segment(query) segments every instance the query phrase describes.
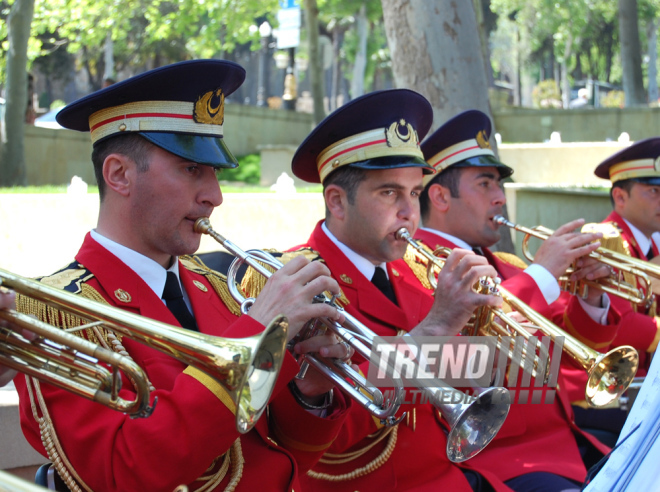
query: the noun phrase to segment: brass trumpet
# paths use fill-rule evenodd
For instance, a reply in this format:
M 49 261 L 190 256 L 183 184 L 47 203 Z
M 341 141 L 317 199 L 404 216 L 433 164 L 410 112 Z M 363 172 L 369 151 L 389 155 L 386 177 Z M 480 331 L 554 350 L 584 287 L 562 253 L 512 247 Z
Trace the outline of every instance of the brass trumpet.
M 497 336 L 496 348 L 505 352 L 509 359 L 513 359 L 516 350 L 515 341 L 511 336 L 520 336 L 525 338 L 526 342 L 522 349 L 522 360 L 531 360 L 531 363 L 522 366 L 534 378 L 541 377 L 544 383 L 548 382 L 550 365 L 540 362 L 548 360 L 548 351 L 544 345 L 537 341 L 534 348 L 531 347 L 531 335 L 520 323 L 500 308 L 492 307 L 484 307 L 477 310 L 462 333 L 471 336 L 485 336 L 490 335 Z M 396 232 L 396 237 L 407 241 L 413 248 L 418 256 L 427 262 L 427 278 L 433 289 L 437 288 L 436 273 L 444 267 L 445 259 L 451 252 L 450 248 L 439 248 L 432 253 L 423 248 L 410 234 L 404 227 Z M 477 293 L 489 295 L 500 295 L 498 290 L 500 279 L 481 278 L 474 289 Z M 538 374 L 538 369 L 542 370 L 543 374 Z
M 599 262 L 612 267 L 614 276 L 595 280 L 582 279 L 578 282 L 570 281 L 570 275 L 575 270 L 571 267 L 559 280 L 560 287 L 573 295 L 578 294 L 585 296 L 589 286 L 601 289 L 609 294 L 617 296 L 636 304 L 648 307 L 652 301 L 652 288 L 650 276 L 660 280 L 660 267 L 650 262 L 631 257 L 625 254 L 601 247 L 587 256 L 595 259 Z M 555 231 L 541 226 L 529 228 L 514 223 L 497 214 L 493 219 L 494 224 L 503 225 L 525 234 L 522 243 L 523 254 L 531 263 L 535 260 L 529 249 L 529 241 L 532 236 L 544 240 L 548 239 Z M 623 278 L 624 272 L 636 278 L 638 285 L 632 285 Z
M 438 395 L 444 390 L 454 390 L 449 385 L 441 387 L 421 388 L 451 427 L 447 440 L 447 455 L 452 462 L 462 462 L 476 455 L 493 439 L 503 424 L 510 407 L 509 391 L 503 388 L 487 388 L 471 403 L 452 404 L 442 403 Z M 368 383 L 363 376 L 341 360 L 330 360 L 314 355 L 307 355 L 305 360 L 340 387 L 353 399 L 386 425 L 395 425 L 399 420 L 394 417 L 405 395 L 405 390 L 401 387 L 396 388 L 393 400 L 385 400 L 381 391 Z M 237 258 L 232 262 L 227 275 L 227 281 L 232 295 L 246 312 L 254 301 L 254 298 L 245 298 L 236 285 L 235 278 L 239 268 L 246 263 L 268 279 L 273 273 L 261 263 L 267 264 L 276 270 L 284 266 L 280 261 L 262 251 L 243 251 L 212 228 L 207 218 L 199 218 L 193 227 L 196 232 L 210 235 Z M 375 334 L 347 312 L 342 310 L 345 320 L 343 326 L 329 319 L 311 320 L 312 325 L 320 324 L 349 344 L 366 360 L 370 360 Z M 314 301 L 334 304 L 334 300 L 323 294 Z
M 274 318 L 263 334 L 243 339 L 232 339 L 210 336 L 160 322 L 63 291 L 0 269 L 0 285 L 72 315 L 91 322 L 76 328 L 76 330 L 102 326 L 156 349 L 206 373 L 221 383 L 236 406 L 236 427 L 243 434 L 251 429 L 265 409 L 273 389 L 283 361 L 288 322 L 284 316 Z M 17 370 L 120 411 L 146 417 L 154 410 L 149 405 L 149 386 L 146 374 L 131 360 L 95 344 L 28 316 L 11 310 L 0 310 L 1 317 L 39 335 L 36 341 L 28 341 L 19 334 L 2 329 L 3 337 L 0 341 L 0 361 Z M 134 402 L 127 402 L 117 397 L 120 387 L 119 369 L 125 372 L 136 388 L 138 394 Z M 112 375 L 102 365 L 85 361 L 77 351 L 113 367 Z
M 520 313 L 546 336 L 555 341 L 558 337 L 564 337 L 563 351 L 579 366 L 586 371 L 589 377 L 585 391 L 585 399 L 591 406 L 598 407 L 604 406 L 619 398 L 633 381 L 638 365 L 638 352 L 631 346 L 622 346 L 614 349 L 605 354 L 600 353 L 590 348 L 555 325 L 497 283 L 491 284 L 487 281 L 483 281 L 490 289 L 485 293 L 501 295 L 504 301 L 514 310 Z M 408 241 L 429 263 L 427 271 L 430 277 L 434 268 L 441 269 L 444 263 L 425 250 L 406 231 L 399 236 Z M 478 326 L 479 334 L 502 336 L 501 328 L 513 328 L 514 324 L 505 321 L 502 326 L 496 323 L 488 323 L 484 326 Z M 504 320 L 511 318 L 499 308 L 483 307 L 496 317 Z M 508 333 L 504 336 L 524 336 L 528 341 L 530 336 L 523 325 L 519 325 L 521 332 L 514 328 L 515 333 Z
M 5 471 L 0 471 L 0 492 L 46 492 L 48 489 L 34 484 L 24 480 Z

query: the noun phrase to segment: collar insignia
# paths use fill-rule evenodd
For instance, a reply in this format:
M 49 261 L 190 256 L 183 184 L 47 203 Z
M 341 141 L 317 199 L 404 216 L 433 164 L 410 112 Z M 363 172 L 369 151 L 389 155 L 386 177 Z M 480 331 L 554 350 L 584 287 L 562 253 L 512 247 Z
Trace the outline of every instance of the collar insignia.
M 350 277 L 345 274 L 341 274 L 340 276 L 340 280 L 345 283 L 350 285 L 351 283 L 352 285 L 353 281 Z
M 393 275 L 397 277 L 400 275 L 398 271 L 394 269 L 391 270 Z
M 224 121 L 224 102 L 225 98 L 222 89 L 216 89 L 218 90 L 208 92 L 199 97 L 194 107 L 193 116 L 194 121 L 198 123 L 205 124 L 222 125 Z
M 131 295 L 127 292 L 122 289 L 116 289 L 114 293 L 115 297 L 121 302 L 126 303 L 130 303 L 132 299 Z

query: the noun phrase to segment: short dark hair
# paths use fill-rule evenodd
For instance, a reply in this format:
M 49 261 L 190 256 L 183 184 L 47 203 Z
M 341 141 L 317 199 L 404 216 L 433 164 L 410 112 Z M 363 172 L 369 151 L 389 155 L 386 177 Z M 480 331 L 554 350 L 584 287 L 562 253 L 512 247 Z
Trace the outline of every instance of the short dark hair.
M 100 200 L 103 201 L 105 194 L 105 188 L 106 184 L 103 177 L 103 163 L 108 156 L 115 153 L 124 155 L 132 159 L 137 165 L 137 171 L 142 173 L 147 171 L 149 167 L 149 152 L 153 145 L 138 134 L 126 134 L 124 135 L 114 136 L 95 145 L 92 154 L 92 161 L 99 190 Z
M 456 167 L 450 167 L 438 174 L 427 184 L 420 196 L 420 210 L 422 221 L 428 220 L 430 213 L 430 207 L 431 207 L 428 190 L 434 184 L 438 184 L 449 189 L 451 197 L 455 198 L 459 198 L 459 190 L 460 172 L 462 168 Z
M 355 199 L 357 195 L 357 189 L 361 183 L 367 178 L 367 170 L 359 168 L 352 167 L 349 165 L 340 168 L 330 173 L 323 183 L 323 192 L 325 193 L 326 188 L 330 185 L 334 184 L 342 189 L 346 192 L 348 203 L 352 205 L 355 203 Z M 326 204 L 326 221 L 329 216 L 329 211 Z
M 610 199 L 613 209 L 615 204 L 614 205 L 613 191 L 616 187 L 622 189 L 627 192 L 629 196 L 632 188 L 637 181 L 631 179 L 626 180 L 622 180 L 612 183 L 612 186 L 610 190 Z

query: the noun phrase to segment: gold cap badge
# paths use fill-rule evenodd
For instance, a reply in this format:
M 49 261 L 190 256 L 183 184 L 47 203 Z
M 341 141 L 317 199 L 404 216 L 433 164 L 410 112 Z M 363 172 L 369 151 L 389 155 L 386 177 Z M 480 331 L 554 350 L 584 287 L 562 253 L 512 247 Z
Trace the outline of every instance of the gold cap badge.
M 387 145 L 392 148 L 403 147 L 410 147 L 415 148 L 419 146 L 418 136 L 411 124 L 402 119 L 397 122 L 392 123 L 386 130 L 386 135 Z
M 224 121 L 224 99 L 225 99 L 223 91 L 219 88 L 214 91 L 210 91 L 200 96 L 194 106 L 193 117 L 194 121 L 198 123 L 207 124 L 222 125 Z
M 477 134 L 476 139 L 477 143 L 480 148 L 485 149 L 491 149 L 491 146 L 488 138 L 486 134 L 485 130 L 482 130 Z

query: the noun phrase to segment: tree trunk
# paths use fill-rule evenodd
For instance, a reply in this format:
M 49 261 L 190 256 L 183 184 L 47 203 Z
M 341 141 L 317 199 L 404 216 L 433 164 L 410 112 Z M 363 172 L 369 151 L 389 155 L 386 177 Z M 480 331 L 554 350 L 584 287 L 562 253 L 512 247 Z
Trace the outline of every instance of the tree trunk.
M 570 97 L 570 84 L 568 76 L 568 60 L 570 59 L 572 48 L 571 50 L 572 42 L 573 38 L 571 33 L 569 32 L 566 42 L 565 52 L 560 65 L 561 69 L 561 91 L 562 105 L 565 110 L 569 107 Z
M 113 79 L 117 76 L 115 74 L 114 51 L 114 44 L 112 38 L 111 32 L 109 31 L 106 36 L 104 47 L 104 69 L 103 82 L 107 79 Z
M 621 58 L 623 74 L 623 85 L 625 97 L 625 103 L 626 107 L 647 105 L 646 94 L 644 90 L 643 83 L 641 63 L 641 50 L 639 36 L 637 0 L 618 0 L 619 14 L 619 22 L 621 53 Z
M 487 79 L 488 87 L 494 87 L 494 79 L 492 67 L 490 59 L 489 36 L 490 34 L 486 26 L 483 12 L 484 8 L 483 0 L 473 0 L 474 7 L 481 47 L 485 65 L 485 71 Z
M 340 26 L 340 22 L 336 22 L 333 31 L 333 44 L 332 79 L 331 94 L 329 104 L 330 111 L 333 111 L 338 108 L 338 99 L 341 89 L 341 63 L 340 50 L 343 43 L 344 33 L 344 28 Z
M 7 25 L 9 45 L 6 69 L 7 73 L 6 90 L 7 98 L 5 118 L 5 124 L 7 141 L 5 145 L 3 158 L 0 164 L 0 186 L 27 185 L 25 165 L 24 140 L 26 111 L 28 102 L 27 50 L 34 8 L 34 0 L 16 0 L 7 19 Z
M 368 27 L 368 21 L 366 13 L 366 4 L 362 3 L 359 11 L 356 16 L 356 28 L 358 36 L 358 45 L 356 53 L 355 63 L 353 69 L 353 75 L 351 83 L 351 98 L 356 98 L 364 94 L 364 84 L 367 62 L 367 49 Z
M 477 109 L 487 114 L 493 121 L 488 96 L 488 85 L 483 54 L 479 36 L 473 35 L 478 30 L 473 2 L 450 0 L 420 0 L 413 2 L 406 0 L 382 0 L 385 30 L 391 55 L 395 86 L 414 90 L 424 95 L 432 103 L 434 115 L 434 129 L 438 127 L 455 115 L 469 109 Z M 510 234 L 504 234 L 498 245 L 499 250 L 514 252 Z M 495 140 L 491 138 L 491 146 L 497 152 Z
M 657 33 L 659 24 L 658 19 L 653 19 L 648 21 L 646 26 L 647 30 L 648 50 L 648 55 L 649 59 L 648 66 L 648 99 L 649 103 L 657 103 L 659 95 L 658 93 L 657 70 Z
M 324 96 L 322 62 L 319 47 L 318 8 L 316 0 L 305 0 L 304 4 L 306 12 L 305 18 L 308 37 L 309 57 L 309 71 L 311 90 L 313 101 L 313 121 L 315 126 L 324 119 L 325 115 L 323 100 Z

